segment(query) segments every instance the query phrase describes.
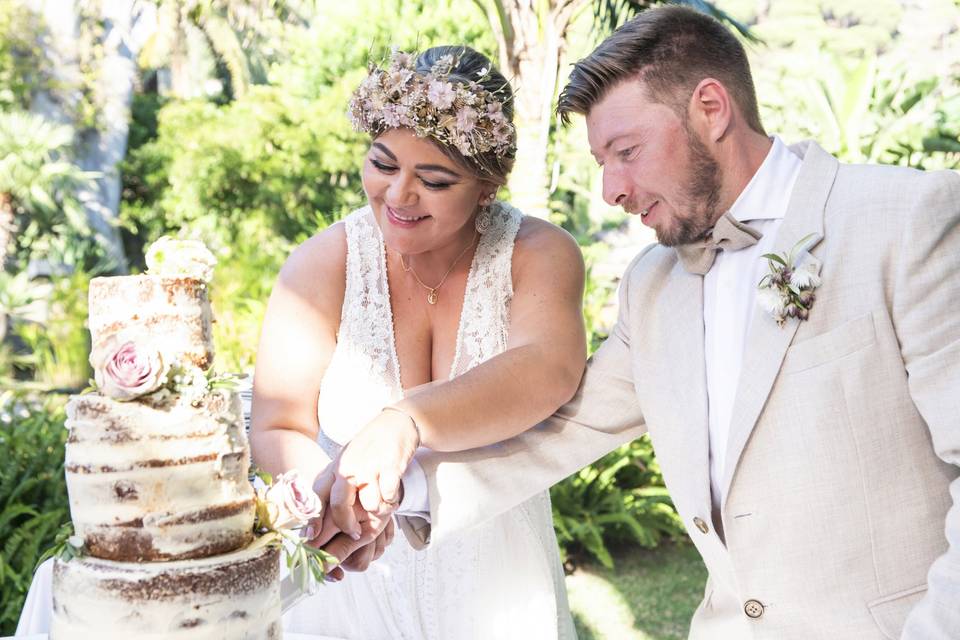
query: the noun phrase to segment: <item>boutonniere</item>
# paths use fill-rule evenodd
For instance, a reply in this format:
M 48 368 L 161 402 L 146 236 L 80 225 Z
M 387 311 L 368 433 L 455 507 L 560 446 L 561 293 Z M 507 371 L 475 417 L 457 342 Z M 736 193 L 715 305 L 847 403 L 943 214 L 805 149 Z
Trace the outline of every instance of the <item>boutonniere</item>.
M 811 234 L 802 239 L 786 254 L 767 253 L 761 257 L 767 259 L 770 272 L 763 277 L 758 286 L 757 302 L 766 312 L 772 316 L 779 326 L 783 325 L 787 318 L 795 317 L 803 321 L 808 319 L 810 310 L 816 298 L 814 291 L 821 284 L 818 261 L 804 249 L 815 234 Z

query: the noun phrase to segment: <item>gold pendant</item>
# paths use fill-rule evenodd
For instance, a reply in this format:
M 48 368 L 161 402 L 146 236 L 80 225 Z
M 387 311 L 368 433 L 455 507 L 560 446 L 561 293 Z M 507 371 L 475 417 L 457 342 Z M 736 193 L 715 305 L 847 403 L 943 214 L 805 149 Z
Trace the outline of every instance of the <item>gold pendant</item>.
M 427 302 L 431 305 L 435 305 L 438 300 L 438 296 L 435 290 L 431 290 L 427 297 Z

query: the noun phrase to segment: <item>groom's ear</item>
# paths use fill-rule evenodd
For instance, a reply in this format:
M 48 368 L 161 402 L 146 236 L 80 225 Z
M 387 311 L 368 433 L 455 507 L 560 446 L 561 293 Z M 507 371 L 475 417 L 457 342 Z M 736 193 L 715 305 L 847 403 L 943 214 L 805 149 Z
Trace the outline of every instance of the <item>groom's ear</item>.
M 705 78 L 696 87 L 691 96 L 688 110 L 691 127 L 700 134 L 702 140 L 706 142 L 720 142 L 729 131 L 734 115 L 734 103 L 728 91 L 720 81 L 713 78 Z

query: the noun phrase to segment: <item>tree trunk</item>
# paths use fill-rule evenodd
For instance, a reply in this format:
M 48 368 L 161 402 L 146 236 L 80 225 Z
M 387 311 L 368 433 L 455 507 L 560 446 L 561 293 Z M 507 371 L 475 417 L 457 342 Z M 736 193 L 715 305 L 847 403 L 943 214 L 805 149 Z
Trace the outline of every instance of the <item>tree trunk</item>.
M 512 203 L 526 214 L 546 218 L 549 213 L 549 192 L 548 169 L 549 133 L 551 121 L 551 106 L 556 87 L 556 79 L 560 48 L 535 42 L 531 47 L 517 54 L 510 71 L 517 84 L 514 121 L 517 128 L 517 153 L 515 167 L 509 183 Z
M 512 203 L 526 214 L 546 218 L 549 213 L 549 188 L 548 155 L 559 64 L 567 29 L 573 16 L 587 0 L 553 0 L 543 4 L 525 0 L 492 0 L 492 5 L 485 8 L 488 19 L 498 40 L 500 68 L 513 84 L 516 95 L 514 119 L 518 134 L 516 164 L 509 183 Z
M 0 192 L 0 272 L 2 272 L 11 253 L 12 247 L 13 233 L 15 229 L 15 222 L 12 196 L 8 193 Z
M 79 194 L 86 207 L 94 232 L 101 238 L 116 271 L 126 273 L 128 266 L 116 221 L 119 214 L 121 182 L 118 166 L 125 158 L 131 116 L 130 111 L 137 71 L 136 57 L 145 39 L 145 34 L 136 34 L 137 18 L 134 14 L 134 0 L 102 0 L 101 10 L 105 25 L 104 42 L 104 56 L 99 78 L 99 90 L 102 97 L 102 116 L 98 127 L 82 136 L 84 147 L 79 161 L 83 169 L 101 173 L 93 189 Z
M 0 192 L 0 273 L 3 273 L 7 261 L 11 252 L 12 247 L 13 233 L 15 229 L 15 222 L 12 196 L 8 193 L 4 192 Z M 4 309 L 0 305 L 0 344 L 4 341 L 8 327 L 8 316 Z
M 120 198 L 120 178 L 117 166 L 125 156 L 129 128 L 130 108 L 137 69 L 135 59 L 146 34 L 135 32 L 134 0 L 101 0 L 98 9 L 104 26 L 102 67 L 97 70 L 97 92 L 100 112 L 96 127 L 79 132 L 76 163 L 84 170 L 99 172 L 100 176 L 91 188 L 83 189 L 77 194 L 86 211 L 90 226 L 116 272 L 126 272 L 127 264 L 117 222 Z M 58 78 L 66 86 L 77 86 L 80 73 L 77 43 L 79 24 L 78 0 L 44 0 L 43 15 L 51 34 L 51 44 L 60 63 L 57 70 Z M 55 121 L 70 123 L 71 104 L 80 99 L 77 91 L 71 95 L 54 97 L 44 94 L 35 99 L 33 110 Z

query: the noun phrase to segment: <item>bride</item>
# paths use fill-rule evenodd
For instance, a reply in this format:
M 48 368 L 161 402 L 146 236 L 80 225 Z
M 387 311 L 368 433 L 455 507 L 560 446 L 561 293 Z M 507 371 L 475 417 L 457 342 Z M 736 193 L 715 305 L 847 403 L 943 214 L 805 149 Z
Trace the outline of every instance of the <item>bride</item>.
M 368 133 L 372 141 L 363 166 L 363 186 L 369 204 L 301 244 L 284 265 L 269 302 L 257 355 L 251 438 L 256 463 L 273 474 L 298 469 L 302 477 L 316 478 L 348 442 L 361 436 L 367 447 L 393 447 L 394 435 L 426 420 L 443 434 L 443 449 L 454 450 L 489 445 L 514 436 L 545 417 L 574 394 L 585 362 L 585 339 L 581 311 L 584 268 L 577 244 L 562 230 L 495 199 L 498 188 L 505 184 L 516 153 L 512 88 L 486 57 L 467 47 L 433 47 L 415 57 L 395 51 L 385 68 L 373 67 L 351 100 L 350 115 L 357 129 Z M 483 526 L 418 552 L 401 536 L 384 536 L 370 552 L 383 554 L 368 570 L 326 585 L 285 615 L 286 630 L 363 640 L 407 638 L 575 638 L 551 516 L 550 496 L 545 492 Z M 413 469 L 406 474 L 400 514 L 420 491 Z

